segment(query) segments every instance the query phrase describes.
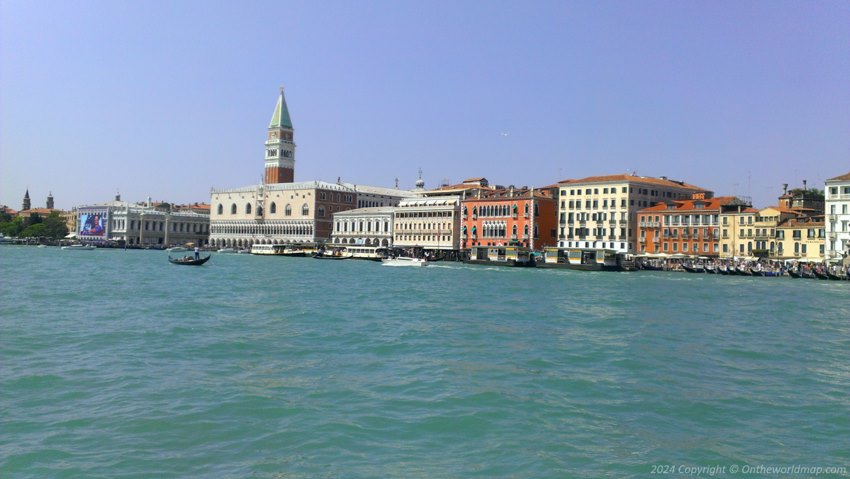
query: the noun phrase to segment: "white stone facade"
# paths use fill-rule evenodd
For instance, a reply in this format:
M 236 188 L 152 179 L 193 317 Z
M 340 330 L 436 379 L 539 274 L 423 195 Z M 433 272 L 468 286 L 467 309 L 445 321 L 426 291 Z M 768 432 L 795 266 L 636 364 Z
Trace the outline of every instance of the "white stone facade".
M 443 196 L 437 197 L 406 199 L 401 201 L 395 211 L 393 228 L 394 246 L 403 248 L 414 247 L 421 247 L 427 250 L 442 250 L 457 251 L 460 247 L 460 196 Z
M 91 241 L 105 240 L 112 241 L 122 241 L 129 246 L 162 248 L 189 243 L 204 246 L 208 244 L 210 228 L 210 216 L 192 211 L 167 211 L 144 205 L 138 205 L 116 201 L 102 204 L 81 206 L 76 208 L 77 226 L 76 231 L 80 239 Z M 80 232 L 85 228 L 80 219 L 95 215 L 104 219 L 104 231 L 102 236 L 84 235 Z
M 825 228 L 826 232 L 825 245 L 825 259 L 838 259 L 850 255 L 850 173 L 838 177 L 826 180 L 824 192 L 825 196 Z
M 389 248 L 393 246 L 393 215 L 396 207 L 387 206 L 381 207 L 360 208 L 334 214 L 333 219 L 334 224 L 331 243 L 335 245 L 352 245 L 372 247 L 384 247 Z

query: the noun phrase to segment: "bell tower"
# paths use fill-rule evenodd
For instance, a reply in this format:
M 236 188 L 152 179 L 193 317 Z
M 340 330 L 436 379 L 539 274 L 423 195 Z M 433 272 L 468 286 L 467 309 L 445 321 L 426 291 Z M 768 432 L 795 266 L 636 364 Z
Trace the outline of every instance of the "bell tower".
M 285 98 L 282 86 L 268 129 L 267 138 L 265 142 L 265 165 L 264 184 L 285 183 L 290 183 L 294 181 L 295 145 L 293 141 L 294 133 Z

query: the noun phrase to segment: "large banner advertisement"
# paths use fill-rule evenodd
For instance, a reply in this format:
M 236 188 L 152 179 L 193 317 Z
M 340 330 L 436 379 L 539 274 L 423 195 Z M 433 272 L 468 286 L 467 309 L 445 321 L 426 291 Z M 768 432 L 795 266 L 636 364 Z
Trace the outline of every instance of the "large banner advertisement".
M 107 214 L 106 210 L 101 212 L 89 212 L 80 214 L 80 228 L 79 235 L 81 236 L 94 237 L 106 237 L 106 228 Z

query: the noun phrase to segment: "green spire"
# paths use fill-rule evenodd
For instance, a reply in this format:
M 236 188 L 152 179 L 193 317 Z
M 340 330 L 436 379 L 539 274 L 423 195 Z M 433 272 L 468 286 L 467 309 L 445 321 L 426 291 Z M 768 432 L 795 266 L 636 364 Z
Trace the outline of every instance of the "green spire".
M 288 110 L 284 96 L 284 91 L 283 87 L 280 87 L 280 95 L 276 104 L 271 121 L 270 120 L 269 128 L 286 128 L 293 129 Z

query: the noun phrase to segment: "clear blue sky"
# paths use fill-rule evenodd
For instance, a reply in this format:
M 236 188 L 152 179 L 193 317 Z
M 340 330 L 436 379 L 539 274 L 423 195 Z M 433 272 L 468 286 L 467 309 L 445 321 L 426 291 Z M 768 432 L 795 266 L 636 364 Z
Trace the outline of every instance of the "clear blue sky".
M 481 175 L 498 184 L 545 185 L 561 179 L 628 172 L 682 179 L 722 194 L 752 195 L 756 207 L 773 204 L 784 183 L 822 187 L 824 179 L 850 171 L 850 1 L 580 1 L 327 1 L 323 2 L 75 1 L 1 0 L 0 5 L 0 203 L 18 209 L 26 187 L 39 207 L 51 190 L 60 208 L 110 200 L 119 189 L 124 200 L 209 201 L 209 187 L 236 187 L 258 183 L 263 170 L 264 137 L 280 85 L 284 85 L 296 136 L 296 180 L 342 180 L 372 185 L 412 187 L 421 166 L 427 186 Z

